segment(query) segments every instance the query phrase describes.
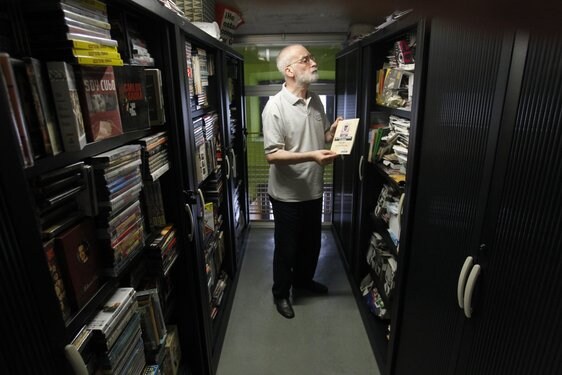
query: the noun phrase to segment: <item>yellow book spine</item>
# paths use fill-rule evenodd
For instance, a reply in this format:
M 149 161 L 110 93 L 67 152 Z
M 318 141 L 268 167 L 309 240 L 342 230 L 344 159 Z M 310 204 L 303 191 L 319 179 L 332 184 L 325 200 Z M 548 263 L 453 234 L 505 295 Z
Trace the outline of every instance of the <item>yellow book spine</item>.
M 123 60 L 119 59 L 99 57 L 85 56 L 75 56 L 76 60 L 79 65 L 88 65 L 111 66 L 123 66 Z
M 76 56 L 82 56 L 101 57 L 106 58 L 121 59 L 120 53 L 113 49 L 73 49 L 73 55 Z

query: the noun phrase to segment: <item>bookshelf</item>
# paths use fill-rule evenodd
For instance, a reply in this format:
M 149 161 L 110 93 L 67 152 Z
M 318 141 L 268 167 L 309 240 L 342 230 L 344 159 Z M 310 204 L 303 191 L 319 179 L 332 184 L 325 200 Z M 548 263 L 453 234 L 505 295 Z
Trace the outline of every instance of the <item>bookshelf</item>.
M 334 164 L 334 180 L 343 179 L 346 174 L 352 173 L 351 186 L 335 185 L 334 196 L 345 195 L 345 189 L 351 189 L 353 198 L 341 211 L 348 211 L 348 217 L 334 220 L 335 234 L 341 245 L 350 278 L 373 351 L 383 373 L 387 373 L 392 353 L 396 315 L 399 308 L 399 300 L 395 294 L 390 298 L 385 294 L 399 283 L 399 274 L 394 267 L 401 268 L 404 257 L 397 244 L 408 240 L 404 234 L 405 221 L 399 219 L 408 213 L 405 209 L 402 215 L 402 205 L 407 208 L 410 181 L 407 173 L 413 162 L 419 100 L 419 91 L 424 79 L 425 22 L 414 14 L 410 14 L 341 51 L 336 58 L 336 86 L 338 115 L 355 113 L 362 125 L 358 131 L 356 144 L 360 145 L 355 156 L 346 162 L 349 166 Z M 367 259 L 367 254 L 378 254 L 373 258 L 380 262 L 376 272 Z M 394 156 L 396 144 L 407 153 L 400 156 L 403 160 Z M 361 62 L 359 66 L 349 70 L 350 57 Z M 400 55 L 410 53 L 408 60 L 398 60 L 398 48 Z M 338 227 L 344 228 L 351 222 L 350 234 Z M 373 240 L 375 233 L 381 237 L 379 243 Z M 385 287 L 385 279 L 394 281 Z M 379 136 L 380 142 L 376 142 L 378 130 Z M 406 199 L 399 199 L 405 194 Z
M 559 119 L 560 103 L 551 99 L 560 96 L 559 80 L 561 36 L 499 26 L 487 29 L 476 22 L 458 22 L 441 18 L 418 19 L 413 14 L 343 50 L 338 57 L 341 66 L 347 65 L 346 56 L 359 53 L 362 63 L 355 76 L 348 77 L 349 72 L 337 70 L 336 80 L 362 80 L 367 83 L 358 89 L 338 91 L 338 106 L 359 96 L 365 99 L 348 111 L 357 110 L 365 125 L 360 139 L 364 147 L 354 167 L 361 172 L 359 178 L 354 178 L 354 199 L 349 206 L 355 229 L 353 247 L 357 252 L 342 251 L 348 260 L 347 269 L 374 352 L 383 374 L 493 373 L 500 369 L 505 373 L 556 372 L 558 364 L 551 360 L 556 351 L 549 339 L 559 331 L 551 324 L 562 312 L 560 304 L 550 304 L 562 282 L 560 275 L 559 231 L 546 229 L 556 227 L 560 220 L 561 199 L 551 197 L 552 186 L 543 182 L 547 179 L 554 181 L 561 171 L 550 163 L 560 154 Z M 386 185 L 404 194 L 398 249 L 386 246 L 397 262 L 392 298 L 381 298 L 391 306 L 390 319 L 381 319 L 369 309 L 357 287 L 372 270 L 365 257 L 369 254 L 372 231 L 383 232 L 382 238 L 387 245 L 394 243 L 386 224 L 373 217 Z M 395 186 L 378 164 L 361 162 L 368 156 L 369 132 L 374 112 L 403 118 L 410 121 L 405 186 Z M 415 81 L 409 115 L 376 102 L 377 71 L 382 68 L 391 45 L 416 32 Z M 541 228 L 549 236 L 539 236 L 528 228 Z M 469 269 L 470 277 L 461 273 L 464 264 Z M 548 290 L 540 287 L 546 283 L 551 286 Z
M 223 157 L 224 152 L 245 159 L 245 148 L 242 142 L 231 142 L 231 103 L 238 102 L 237 134 L 244 134 L 242 75 L 243 60 L 240 55 L 157 2 L 145 0 L 120 0 L 107 4 L 107 15 L 113 29 L 120 28 L 113 36 L 129 47 L 119 50 L 124 61 L 142 61 L 147 69 L 158 69 L 161 75 L 162 94 L 159 103 L 163 103 L 159 122 L 88 144 L 79 151 L 66 152 L 34 159 L 33 165 L 24 169 L 15 127 L 7 126 L 2 128 L 2 195 L 13 199 L 2 199 L 2 248 L 9 246 L 13 249 L 2 262 L 18 272 L 6 274 L 6 282 L 21 301 L 10 305 L 9 311 L 17 325 L 5 329 L 14 336 L 12 359 L 24 358 L 23 337 L 18 337 L 20 331 L 33 330 L 33 344 L 26 346 L 34 361 L 14 360 L 10 365 L 13 373 L 66 373 L 70 369 L 64 355 L 64 348 L 97 313 L 99 309 L 119 288 L 130 286 L 141 290 L 155 287 L 162 292 L 159 298 L 166 324 L 176 325 L 182 351 L 182 372 L 212 375 L 216 368 L 232 302 L 243 243 L 248 221 L 240 220 L 240 205 L 244 206 L 246 190 L 240 188 L 240 182 L 232 183 L 232 164 Z M 61 312 L 43 251 L 43 241 L 40 230 L 42 219 L 38 214 L 38 202 L 34 195 L 35 181 L 48 174 L 79 162 L 89 165 L 99 155 L 133 144 L 162 132 L 166 133 L 165 154 L 153 159 L 147 154 L 140 165 L 159 167 L 166 158 L 169 169 L 162 174 L 154 174 L 161 196 L 159 205 L 166 222 L 175 228 L 172 257 L 166 258 L 168 248 L 162 250 L 161 258 L 148 256 L 148 247 L 156 240 L 158 231 L 151 222 L 155 218 L 148 215 L 147 204 L 154 204 L 154 198 L 145 195 L 146 187 L 154 182 L 146 180 L 138 196 L 143 216 L 143 247 L 114 275 L 100 274 L 100 283 L 92 297 L 81 308 L 73 307 L 68 318 Z M 217 227 L 212 238 L 220 239 L 220 262 L 215 265 L 216 278 L 222 273 L 228 275 L 228 283 L 214 319 L 210 317 L 209 305 L 211 301 L 205 269 L 212 257 L 205 259 L 205 251 L 209 245 L 202 232 L 204 200 L 216 202 Z M 201 108 L 192 108 L 188 101 L 195 89 L 189 85 L 185 55 L 186 42 L 207 53 L 212 62 L 203 62 L 199 68 L 214 69 L 205 85 L 208 89 L 207 103 Z M 35 2 L 24 1 L 2 9 L 4 15 L 13 13 L 11 28 L 23 39 L 11 46 L 10 56 L 17 59 L 36 54 L 24 41 L 28 34 L 27 24 L 34 19 L 26 9 Z M 197 180 L 197 165 L 194 157 L 197 144 L 193 130 L 194 121 L 214 115 L 207 129 L 208 138 L 215 140 L 206 152 L 212 173 Z M 2 92 L 0 113 L 5 124 L 12 124 L 11 109 L 6 92 Z M 41 63 L 57 58 L 56 52 L 38 52 L 37 57 Z M 235 95 L 222 86 L 234 78 L 238 85 Z M 242 180 L 246 177 L 245 163 L 237 163 L 238 179 Z M 77 60 L 66 53 L 57 57 L 76 65 Z M 222 188 L 204 193 L 211 181 Z M 115 176 L 127 181 L 138 178 L 122 176 L 118 169 Z M 139 26 L 148 23 L 154 27 L 150 33 Z M 75 5 L 89 2 L 85 0 L 67 1 Z M 141 366 L 140 354 L 135 357 L 135 366 Z M 135 56 L 146 48 L 148 55 Z M 226 70 L 233 65 L 238 70 Z M 211 283 L 213 288 L 217 283 L 214 278 Z

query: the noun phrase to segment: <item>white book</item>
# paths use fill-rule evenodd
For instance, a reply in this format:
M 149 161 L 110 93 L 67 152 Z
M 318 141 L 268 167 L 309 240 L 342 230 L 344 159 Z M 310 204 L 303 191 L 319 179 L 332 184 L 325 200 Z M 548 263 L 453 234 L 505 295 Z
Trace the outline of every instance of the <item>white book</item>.
M 80 151 L 87 144 L 82 112 L 81 110 L 74 72 L 72 66 L 65 62 L 47 62 L 47 68 L 55 105 L 59 127 L 65 152 Z
M 355 137 L 359 122 L 358 118 L 353 119 L 349 119 L 340 121 L 338 125 L 332 142 L 331 151 L 341 155 L 346 155 L 350 154 L 354 143 Z

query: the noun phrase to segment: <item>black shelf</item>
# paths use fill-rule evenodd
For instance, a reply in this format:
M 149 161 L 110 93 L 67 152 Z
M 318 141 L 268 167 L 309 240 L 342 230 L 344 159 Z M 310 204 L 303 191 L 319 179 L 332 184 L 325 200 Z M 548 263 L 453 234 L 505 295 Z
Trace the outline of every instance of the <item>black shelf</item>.
M 375 169 L 384 179 L 386 183 L 387 183 L 393 188 L 397 191 L 401 193 L 404 192 L 405 185 L 405 181 L 404 183 L 400 183 L 395 180 L 391 177 L 388 174 L 385 170 L 385 167 L 379 162 L 373 164 L 375 168 Z
M 215 111 L 216 113 L 216 109 L 214 107 L 210 106 L 204 108 L 196 110 L 192 110 L 191 115 L 192 118 L 195 118 L 203 116 L 207 114 Z
M 151 134 L 155 131 L 151 129 L 137 131 L 128 132 L 121 135 L 100 141 L 87 144 L 81 151 L 71 152 L 64 152 L 52 157 L 47 157 L 37 160 L 34 166 L 30 167 L 25 170 L 28 178 L 35 177 L 47 172 L 78 162 L 82 160 L 110 150 L 137 140 Z
M 408 110 L 400 108 L 396 108 L 379 105 L 375 105 L 374 108 L 375 109 L 382 112 L 388 113 L 389 115 L 393 115 L 408 119 L 409 121 L 411 118 L 411 110 Z

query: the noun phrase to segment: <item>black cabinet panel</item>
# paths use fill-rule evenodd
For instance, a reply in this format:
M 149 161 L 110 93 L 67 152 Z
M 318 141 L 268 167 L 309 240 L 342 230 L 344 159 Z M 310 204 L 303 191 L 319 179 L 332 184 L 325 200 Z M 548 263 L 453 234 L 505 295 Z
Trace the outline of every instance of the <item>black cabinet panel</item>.
M 494 143 L 499 122 L 495 115 L 494 106 L 498 101 L 498 94 L 505 90 L 505 80 L 500 79 L 508 71 L 502 67 L 503 35 L 493 35 L 434 20 L 432 24 L 428 57 L 427 85 L 424 94 L 425 101 L 420 149 L 419 167 L 416 172 L 418 184 L 414 198 L 412 233 L 408 248 L 400 250 L 408 252 L 403 299 L 403 312 L 400 318 L 395 367 L 395 374 L 453 374 L 455 354 L 462 329 L 462 315 L 456 301 L 458 276 L 465 258 L 477 248 L 478 243 L 474 235 L 484 207 L 481 198 L 487 189 L 484 176 L 490 171 L 493 156 L 489 151 L 489 145 Z
M 515 120 L 508 132 L 511 136 L 501 138 L 499 150 L 507 149 L 505 155 L 500 154 L 495 173 L 504 176 L 501 189 L 493 189 L 486 219 L 483 241 L 489 248 L 479 259 L 482 269 L 478 285 L 480 300 L 475 301 L 473 318 L 468 324 L 470 328 L 465 338 L 466 344 L 461 352 L 465 357 L 462 368 L 465 374 L 558 374 L 562 372 L 561 344 L 562 330 L 560 319 L 562 312 L 562 235 L 560 228 L 562 216 L 562 199 L 558 187 L 562 177 L 562 38 L 542 38 L 538 36 L 530 38 Z
M 355 152 L 351 155 L 337 158 L 334 162 L 333 179 L 334 183 L 333 198 L 334 202 L 333 213 L 333 223 L 335 231 L 343 248 L 348 264 L 353 264 L 353 254 L 354 232 L 353 228 L 354 188 L 356 184 L 359 155 Z M 361 62 L 359 49 L 355 49 L 336 60 L 336 107 L 337 111 L 336 116 L 341 116 L 347 119 L 358 117 L 359 67 Z

